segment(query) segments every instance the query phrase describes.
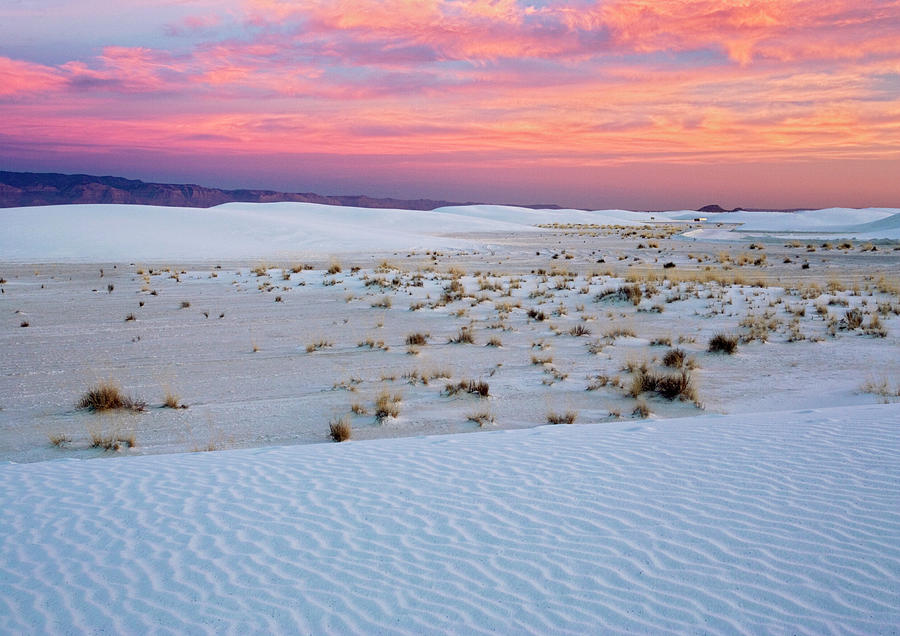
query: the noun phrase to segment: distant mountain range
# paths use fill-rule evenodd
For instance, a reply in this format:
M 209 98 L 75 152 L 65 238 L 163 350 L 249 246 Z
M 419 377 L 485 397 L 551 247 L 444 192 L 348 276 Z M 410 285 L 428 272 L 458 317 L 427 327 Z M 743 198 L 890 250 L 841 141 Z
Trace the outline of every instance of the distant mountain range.
M 189 184 L 160 184 L 109 176 L 75 175 L 0 171 L 0 208 L 68 204 L 95 204 L 106 203 L 193 207 L 206 208 L 229 202 L 301 202 L 369 208 L 394 208 L 420 210 L 428 210 L 451 205 L 465 205 L 469 203 L 424 199 L 375 198 L 362 195 L 350 196 L 334 196 L 311 193 L 288 193 L 269 190 L 242 189 L 228 190 Z M 540 204 L 525 207 L 558 209 L 560 206 Z
M 129 204 L 207 208 L 230 202 L 302 202 L 368 208 L 390 208 L 420 210 L 430 210 L 444 206 L 471 205 L 477 202 L 459 202 L 425 199 L 376 198 L 363 195 L 322 195 L 315 193 L 289 193 L 270 190 L 248 189 L 229 190 L 190 184 L 162 184 L 110 176 L 0 171 L 0 208 L 72 204 Z M 715 213 L 734 211 L 760 211 L 756 208 L 736 208 L 728 210 L 716 204 L 698 208 L 698 212 Z M 558 204 L 511 204 L 520 207 L 539 209 L 562 209 Z M 804 208 L 797 208 L 783 211 L 796 211 Z

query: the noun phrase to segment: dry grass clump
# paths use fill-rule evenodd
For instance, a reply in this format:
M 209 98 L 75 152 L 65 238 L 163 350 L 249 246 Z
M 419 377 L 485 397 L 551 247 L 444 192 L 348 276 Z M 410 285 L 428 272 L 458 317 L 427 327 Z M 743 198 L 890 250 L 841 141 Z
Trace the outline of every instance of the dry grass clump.
M 342 272 L 342 266 L 340 262 L 334 259 L 330 264 L 327 270 L 327 274 L 334 275 Z
M 546 320 L 546 314 L 542 311 L 534 308 L 530 308 L 527 312 L 527 316 L 531 319 L 535 320 L 539 322 Z
M 372 303 L 371 307 L 375 308 L 379 308 L 390 309 L 392 306 L 392 300 L 390 296 L 385 296 L 379 300 Z
M 399 404 L 402 400 L 402 395 L 398 393 L 392 394 L 386 390 L 382 390 L 376 397 L 375 404 L 375 415 L 378 420 L 382 420 L 391 417 L 397 417 L 400 411 Z
M 456 336 L 450 338 L 448 342 L 454 344 L 461 344 L 463 343 L 474 344 L 474 335 L 469 327 L 461 327 L 458 331 Z
M 306 352 L 311 353 L 319 350 L 325 348 L 331 347 L 333 346 L 331 342 L 325 339 L 322 339 L 316 342 L 311 343 L 306 346 Z
M 892 397 L 900 397 L 900 383 L 896 384 L 896 388 L 892 388 L 888 379 L 884 377 L 879 379 L 870 378 L 861 386 L 859 390 L 864 393 L 868 393 L 880 396 L 884 399 L 885 403 L 889 402 Z
M 610 340 L 614 340 L 620 337 L 636 337 L 635 332 L 630 327 L 620 326 L 614 326 L 604 331 L 604 337 Z
M 180 305 L 180 308 L 184 309 L 192 307 L 190 301 L 182 301 Z
M 858 308 L 852 308 L 847 311 L 844 317 L 839 324 L 839 328 L 843 330 L 854 330 L 860 328 L 863 323 L 863 312 Z
M 486 345 L 486 346 L 497 347 L 497 348 L 502 347 L 502 343 L 501 339 L 495 336 L 492 336 L 488 341 Z
M 649 407 L 646 402 L 642 400 L 638 400 L 634 409 L 632 412 L 632 417 L 638 417 L 644 419 L 650 416 L 650 411 Z
M 467 420 L 477 423 L 480 428 L 488 424 L 494 422 L 494 417 L 490 411 L 485 410 L 483 411 L 478 411 L 467 414 Z
M 630 396 L 636 398 L 645 392 L 654 392 L 669 400 L 677 398 L 697 403 L 697 397 L 690 372 L 686 369 L 682 369 L 678 372 L 657 373 L 652 371 L 640 370 L 634 374 L 629 392 Z
M 352 434 L 352 430 L 349 417 L 345 416 L 340 417 L 329 422 L 329 433 L 332 440 L 336 442 L 343 442 L 349 440 Z
M 664 366 L 675 368 L 682 368 L 687 360 L 687 355 L 685 351 L 679 348 L 675 348 L 669 350 L 664 356 L 662 361 Z
M 591 330 L 586 326 L 582 324 L 576 324 L 569 331 L 569 335 L 577 337 L 591 335 Z
M 463 392 L 478 395 L 481 397 L 489 397 L 489 387 L 488 383 L 481 380 L 478 381 L 469 379 L 470 380 L 462 380 L 456 384 L 448 383 L 445 387 L 445 392 L 450 396 Z
M 548 412 L 546 419 L 548 424 L 558 425 L 559 424 L 572 424 L 576 421 L 578 414 L 575 410 L 568 410 L 562 413 L 552 411 Z
M 708 351 L 714 353 L 719 352 L 731 355 L 737 351 L 738 337 L 734 335 L 720 333 L 716 333 L 710 340 L 708 346 Z
M 167 391 L 165 397 L 163 405 L 164 408 L 179 409 L 187 409 L 188 405 L 180 403 L 180 399 L 177 395 L 170 391 Z
M 128 448 L 132 448 L 136 446 L 136 441 L 133 433 L 123 435 L 117 432 L 103 432 L 95 431 L 90 434 L 90 448 L 101 448 L 107 451 L 118 451 L 123 447 Z
M 146 403 L 125 395 L 116 383 L 109 381 L 102 381 L 90 389 L 79 399 L 78 408 L 100 411 L 118 409 L 125 409 L 137 411 L 143 411 L 146 407 Z
M 405 342 L 407 346 L 419 346 L 426 345 L 429 337 L 430 337 L 428 333 L 423 333 L 418 332 L 407 335 Z
M 52 446 L 62 447 L 72 442 L 72 438 L 65 434 L 48 434 L 48 438 Z

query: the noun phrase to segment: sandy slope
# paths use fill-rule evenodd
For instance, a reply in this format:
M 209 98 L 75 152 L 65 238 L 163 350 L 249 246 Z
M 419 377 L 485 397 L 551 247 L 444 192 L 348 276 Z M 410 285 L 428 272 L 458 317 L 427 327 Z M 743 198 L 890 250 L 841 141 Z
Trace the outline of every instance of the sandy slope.
M 4 230 L 0 237 L 0 261 L 28 262 L 196 259 L 298 258 L 311 254 L 471 247 L 477 243 L 445 235 L 459 233 L 529 231 L 537 224 L 617 224 L 632 225 L 670 220 L 689 221 L 700 214 L 692 211 L 644 213 L 626 211 L 534 210 L 505 206 L 474 205 L 443 208 L 433 211 L 380 210 L 301 203 L 230 203 L 208 209 L 126 205 L 74 205 L 0 209 Z M 740 240 L 745 237 L 715 229 L 716 223 L 739 224 L 739 231 L 759 234 L 800 232 L 868 239 L 900 239 L 900 214 L 890 209 L 833 209 L 792 213 L 739 212 L 709 215 L 709 229 L 693 230 L 695 237 Z
M 0 633 L 268 632 L 289 633 L 584 633 L 602 631 L 721 633 L 894 633 L 900 621 L 900 410 L 891 405 L 756 415 L 550 427 L 520 431 L 181 455 L 0 466 L 0 582 Z

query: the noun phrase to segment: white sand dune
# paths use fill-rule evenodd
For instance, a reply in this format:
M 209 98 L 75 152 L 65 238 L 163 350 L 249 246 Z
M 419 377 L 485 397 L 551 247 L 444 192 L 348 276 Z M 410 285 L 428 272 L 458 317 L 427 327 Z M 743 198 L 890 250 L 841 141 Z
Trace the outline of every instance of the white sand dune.
M 480 205 L 448 207 L 431 211 L 383 210 L 296 203 L 231 203 L 208 209 L 125 205 L 72 205 L 3 209 L 0 214 L 4 230 L 0 237 L 0 260 L 8 262 L 97 261 L 128 260 L 298 258 L 310 255 L 353 252 L 469 248 L 477 244 L 470 240 L 447 236 L 466 233 L 519 232 L 533 230 L 536 225 L 556 223 L 636 225 L 652 221 L 690 220 L 699 214 L 691 211 L 648 213 L 624 211 L 536 210 L 506 206 Z M 745 212 L 717 214 L 709 218 L 711 222 L 740 224 L 739 232 L 772 233 L 824 233 L 864 239 L 900 239 L 900 215 L 896 209 L 831 209 L 795 213 Z M 687 234 L 695 238 L 743 240 L 745 235 L 713 229 L 700 229 Z
M 178 455 L 0 465 L 0 633 L 611 633 L 896 633 L 900 618 L 900 412 L 896 404 L 812 411 L 552 427 L 492 433 Z

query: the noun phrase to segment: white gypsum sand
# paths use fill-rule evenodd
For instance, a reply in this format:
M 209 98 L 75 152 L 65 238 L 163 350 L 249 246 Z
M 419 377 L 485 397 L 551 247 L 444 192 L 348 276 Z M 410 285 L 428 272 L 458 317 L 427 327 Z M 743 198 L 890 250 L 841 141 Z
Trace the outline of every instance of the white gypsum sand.
M 544 211 L 478 205 L 427 212 L 360 210 L 291 204 L 233 204 L 204 211 L 115 205 L 0 210 L 13 232 L 0 235 L 0 453 L 3 494 L 0 631 L 90 631 L 466 632 L 705 631 L 887 632 L 898 622 L 898 405 L 900 398 L 900 286 L 894 210 L 717 215 L 695 223 L 696 212 Z M 77 406 L 89 388 L 106 379 L 147 408 L 94 411 Z M 718 332 L 738 340 L 734 356 L 707 351 Z M 350 426 L 351 443 L 325 444 L 336 421 Z M 659 378 L 690 379 L 676 395 Z M 541 428 L 549 420 L 576 424 Z
M 0 630 L 4 633 L 266 632 L 271 633 L 694 633 L 891 633 L 900 621 L 900 511 L 900 412 L 892 404 L 783 413 L 599 424 L 477 434 L 76 462 L 66 461 L 0 466 L 3 530 L 0 534 Z

